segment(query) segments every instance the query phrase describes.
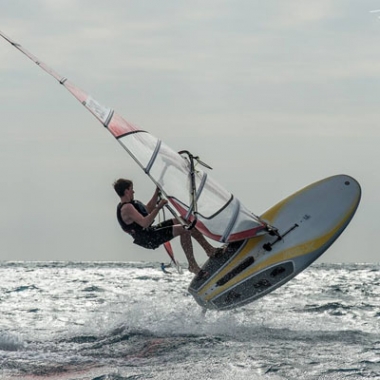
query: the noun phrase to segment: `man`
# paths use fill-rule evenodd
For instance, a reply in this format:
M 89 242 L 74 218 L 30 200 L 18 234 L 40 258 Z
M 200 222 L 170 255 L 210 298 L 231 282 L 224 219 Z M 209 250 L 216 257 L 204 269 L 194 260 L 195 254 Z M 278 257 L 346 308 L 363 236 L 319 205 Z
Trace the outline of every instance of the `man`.
M 167 271 L 166 268 L 170 267 L 170 264 L 166 265 L 163 263 L 161 263 L 161 270 L 166 274 L 171 274 L 171 272 Z
M 152 225 L 160 210 L 167 204 L 167 200 L 163 199 L 159 200 L 159 189 L 157 189 L 149 202 L 145 205 L 138 201 L 134 200 L 134 195 L 133 182 L 126 179 L 118 179 L 113 185 L 116 192 L 120 198 L 120 202 L 117 207 L 117 218 L 122 229 L 133 237 L 134 243 L 148 249 L 155 249 L 164 243 L 178 236 L 189 264 L 189 271 L 198 274 L 201 270 L 194 257 L 193 248 L 191 237 L 197 240 L 208 256 L 212 257 L 220 253 L 221 248 L 214 248 L 197 229 L 187 230 L 175 219 L 170 219 L 156 225 Z

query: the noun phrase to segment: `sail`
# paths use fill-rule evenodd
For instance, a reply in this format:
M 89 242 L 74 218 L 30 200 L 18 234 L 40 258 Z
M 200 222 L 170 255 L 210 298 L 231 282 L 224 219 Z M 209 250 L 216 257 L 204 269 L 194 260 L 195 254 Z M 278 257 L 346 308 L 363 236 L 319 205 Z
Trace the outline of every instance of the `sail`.
M 198 169 L 190 176 L 191 167 L 189 159 L 179 154 L 153 135 L 128 122 L 111 108 L 103 106 L 91 96 L 57 73 L 20 45 L 1 32 L 0 35 L 58 81 L 62 85 L 94 115 L 113 136 L 160 189 L 181 218 L 186 222 L 196 221 L 195 227 L 206 236 L 219 242 L 230 242 L 245 239 L 256 235 L 265 229 L 265 225 L 234 196 L 215 181 L 203 170 Z M 190 191 L 195 188 L 195 195 Z

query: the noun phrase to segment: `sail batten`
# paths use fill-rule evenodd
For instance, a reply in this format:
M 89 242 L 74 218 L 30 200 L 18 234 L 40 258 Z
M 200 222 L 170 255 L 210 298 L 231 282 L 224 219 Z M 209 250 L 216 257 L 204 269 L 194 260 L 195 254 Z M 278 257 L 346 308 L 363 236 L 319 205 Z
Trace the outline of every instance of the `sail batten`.
M 192 174 L 189 161 L 147 131 L 143 130 L 127 121 L 120 115 L 112 109 L 101 104 L 91 96 L 42 62 L 20 45 L 0 32 L 1 36 L 59 82 L 90 112 L 94 115 L 113 136 L 138 165 L 161 190 L 182 219 L 192 222 L 196 218 L 197 222 L 196 228 L 211 239 L 226 242 L 244 239 L 257 235 L 265 228 L 264 224 L 256 217 L 237 199 L 206 173 L 201 170 L 197 170 Z M 195 195 L 190 193 L 195 189 Z
M 226 228 L 222 236 L 222 241 L 226 241 L 230 235 L 237 220 L 240 210 L 240 202 L 239 200 L 235 198 L 233 214 L 229 222 L 226 227 Z
M 161 140 L 158 140 L 156 146 L 149 162 L 145 169 L 145 173 L 147 174 L 149 173 L 151 168 L 154 163 L 160 148 L 161 144 Z

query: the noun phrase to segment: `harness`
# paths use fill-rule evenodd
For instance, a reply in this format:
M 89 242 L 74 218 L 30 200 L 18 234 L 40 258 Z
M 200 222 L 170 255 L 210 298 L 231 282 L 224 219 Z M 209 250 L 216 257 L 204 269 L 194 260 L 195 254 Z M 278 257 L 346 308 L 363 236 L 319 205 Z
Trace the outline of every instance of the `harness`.
M 129 202 L 119 203 L 117 207 L 117 218 L 121 227 L 124 231 L 132 236 L 134 244 L 149 249 L 155 249 L 173 239 L 173 219 L 166 220 L 156 225 L 144 228 L 135 222 L 127 224 L 122 220 L 121 213 L 122 208 L 125 204 L 129 203 L 144 217 L 149 214 L 144 204 L 138 201 L 133 201 Z
M 144 217 L 148 215 L 148 212 L 144 204 L 139 201 L 134 200 L 130 202 L 127 202 L 119 203 L 117 207 L 117 219 L 122 229 L 127 233 L 128 233 L 134 237 L 140 232 L 144 230 L 144 228 L 137 223 L 135 222 L 129 223 L 131 224 L 126 224 L 123 220 L 121 216 L 121 210 L 124 205 L 129 203 L 133 205 L 136 210 Z

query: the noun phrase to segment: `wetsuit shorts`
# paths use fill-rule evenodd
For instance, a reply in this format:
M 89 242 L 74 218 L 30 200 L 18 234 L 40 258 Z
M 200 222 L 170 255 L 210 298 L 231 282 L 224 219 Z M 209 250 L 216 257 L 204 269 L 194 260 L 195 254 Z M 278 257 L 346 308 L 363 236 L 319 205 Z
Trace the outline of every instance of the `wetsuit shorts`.
M 143 230 L 139 231 L 134 240 L 134 243 L 145 248 L 150 249 L 155 249 L 164 243 L 174 238 L 173 231 L 173 224 L 174 226 L 173 220 L 170 219 L 156 225 L 147 228 Z

